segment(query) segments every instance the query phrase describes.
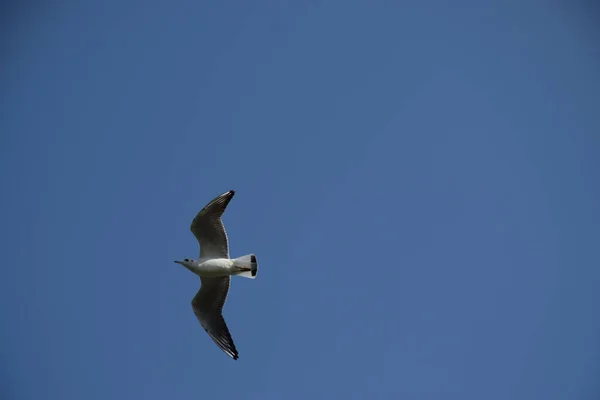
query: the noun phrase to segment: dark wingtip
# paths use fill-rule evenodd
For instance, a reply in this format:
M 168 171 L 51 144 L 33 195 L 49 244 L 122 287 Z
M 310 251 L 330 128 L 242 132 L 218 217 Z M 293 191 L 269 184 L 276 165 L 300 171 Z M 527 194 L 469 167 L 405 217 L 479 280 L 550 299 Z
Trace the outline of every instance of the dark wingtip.
M 235 195 L 235 190 L 230 190 L 229 193 L 231 196 Z

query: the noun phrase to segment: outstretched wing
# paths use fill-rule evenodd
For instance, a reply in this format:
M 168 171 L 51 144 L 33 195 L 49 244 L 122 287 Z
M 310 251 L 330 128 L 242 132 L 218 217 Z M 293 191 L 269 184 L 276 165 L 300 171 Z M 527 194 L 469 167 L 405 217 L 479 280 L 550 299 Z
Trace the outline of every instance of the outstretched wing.
M 238 360 L 238 353 L 222 314 L 222 309 L 227 297 L 228 292 L 230 285 L 230 276 L 225 276 L 221 277 L 201 277 L 201 288 L 192 300 L 191 304 L 195 314 L 200 323 L 211 338 L 225 353 L 235 360 Z
M 207 258 L 229 258 L 228 241 L 227 235 L 221 218 L 228 204 L 231 200 L 235 193 L 233 189 L 213 199 L 196 215 L 191 224 L 190 229 L 199 242 L 200 248 L 200 259 Z

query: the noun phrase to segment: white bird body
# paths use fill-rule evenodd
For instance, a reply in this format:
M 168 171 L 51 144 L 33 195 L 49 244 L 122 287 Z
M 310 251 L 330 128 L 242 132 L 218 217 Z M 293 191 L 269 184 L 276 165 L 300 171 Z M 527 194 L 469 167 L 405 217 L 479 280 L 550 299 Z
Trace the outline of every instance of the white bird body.
M 215 258 L 211 259 L 206 259 L 205 261 L 199 260 L 193 261 L 188 269 L 190 269 L 192 272 L 201 277 L 215 277 L 233 275 L 235 274 L 234 270 L 234 261 L 230 259 L 220 258 Z

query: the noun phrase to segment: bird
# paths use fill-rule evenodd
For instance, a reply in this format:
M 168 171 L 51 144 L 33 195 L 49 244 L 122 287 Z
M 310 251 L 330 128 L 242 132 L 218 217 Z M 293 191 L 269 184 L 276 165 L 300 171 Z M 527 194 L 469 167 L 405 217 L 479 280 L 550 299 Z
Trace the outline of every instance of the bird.
M 227 234 L 222 221 L 222 216 L 227 206 L 235 194 L 235 190 L 229 190 L 210 201 L 195 217 L 190 226 L 190 230 L 199 242 L 200 254 L 198 259 L 186 259 L 174 262 L 185 267 L 193 273 L 200 277 L 201 283 L 200 289 L 191 301 L 192 308 L 195 315 L 203 328 L 216 345 L 231 358 L 236 360 L 240 357 L 222 314 L 222 310 L 228 294 L 232 275 L 255 279 L 258 271 L 258 263 L 255 254 L 249 254 L 233 259 L 229 258 L 229 247 Z

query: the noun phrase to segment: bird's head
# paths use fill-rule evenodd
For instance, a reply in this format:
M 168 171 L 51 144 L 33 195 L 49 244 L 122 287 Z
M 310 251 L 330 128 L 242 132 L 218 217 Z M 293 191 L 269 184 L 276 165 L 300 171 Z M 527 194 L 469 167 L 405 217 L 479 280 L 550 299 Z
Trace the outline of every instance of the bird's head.
M 175 263 L 182 265 L 187 268 L 189 269 L 193 267 L 195 262 L 193 259 L 187 259 L 186 257 L 186 259 L 179 261 L 175 261 Z

